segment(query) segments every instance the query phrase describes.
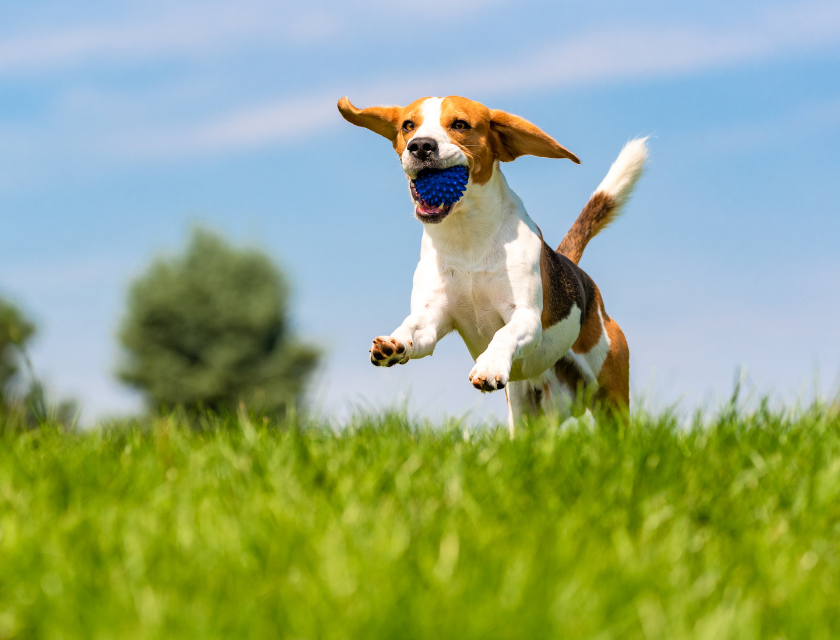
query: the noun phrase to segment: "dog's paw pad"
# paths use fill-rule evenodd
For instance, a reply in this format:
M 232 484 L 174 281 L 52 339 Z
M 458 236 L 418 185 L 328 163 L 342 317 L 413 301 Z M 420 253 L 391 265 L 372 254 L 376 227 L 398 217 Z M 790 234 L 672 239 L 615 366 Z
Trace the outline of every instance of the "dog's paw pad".
M 374 339 L 371 349 L 369 349 L 371 362 L 376 366 L 382 366 L 389 367 L 399 363 L 404 364 L 408 359 L 406 347 L 402 342 L 389 337 L 381 336 Z

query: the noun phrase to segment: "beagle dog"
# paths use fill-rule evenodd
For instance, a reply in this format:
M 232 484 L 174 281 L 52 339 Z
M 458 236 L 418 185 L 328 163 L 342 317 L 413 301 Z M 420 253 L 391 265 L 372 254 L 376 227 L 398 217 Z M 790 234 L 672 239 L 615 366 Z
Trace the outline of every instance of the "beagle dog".
M 515 192 L 511 190 L 498 165 L 524 155 L 568 159 L 579 164 L 577 157 L 536 126 L 522 118 L 459 96 L 421 98 L 406 106 L 376 106 L 359 110 L 345 96 L 337 102 L 341 115 L 352 124 L 372 130 L 391 141 L 407 176 L 416 218 L 424 224 L 420 260 L 414 275 L 410 315 L 390 335 L 374 338 L 369 360 L 376 366 L 388 367 L 431 355 L 438 341 L 454 330 L 460 334 L 475 361 L 468 377 L 473 387 L 484 392 L 506 389 L 511 438 L 521 416 L 543 414 L 558 416 L 567 411 L 581 387 L 596 389 L 593 398 L 626 409 L 629 405 L 629 351 L 624 334 L 605 309 L 599 289 L 578 263 L 588 242 L 615 219 L 630 196 L 647 160 L 646 138 L 632 140 L 623 149 L 556 251 L 550 248 Z M 463 164 L 469 170 L 467 188 L 458 202 L 446 205 L 424 202 L 413 183 L 423 169 L 444 169 Z

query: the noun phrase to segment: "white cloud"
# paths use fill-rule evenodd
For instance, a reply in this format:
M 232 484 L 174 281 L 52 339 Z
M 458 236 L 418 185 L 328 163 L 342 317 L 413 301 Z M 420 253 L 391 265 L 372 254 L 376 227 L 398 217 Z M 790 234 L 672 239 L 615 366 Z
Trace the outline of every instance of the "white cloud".
M 269 145 L 285 139 L 309 134 L 340 123 L 334 107 L 336 99 L 348 91 L 358 103 L 408 101 L 421 95 L 463 92 L 499 95 L 567 86 L 665 76 L 733 66 L 835 46 L 840 36 L 840 5 L 834 2 L 819 1 L 784 9 L 774 8 L 756 17 L 748 23 L 721 29 L 685 26 L 603 29 L 567 42 L 546 46 L 506 65 L 487 66 L 452 81 L 447 73 L 435 73 L 405 81 L 337 86 L 331 93 L 275 101 L 268 104 L 248 107 L 194 126 L 147 134 L 120 143 L 121 152 L 142 155 L 181 155 Z
M 224 108 L 209 116 L 205 111 L 222 89 L 216 76 L 188 77 L 152 90 L 122 89 L 118 92 L 75 88 L 56 102 L 48 119 L 37 126 L 0 130 L 11 156 L 30 157 L 48 144 L 53 151 L 63 145 L 73 157 L 92 154 L 121 159 L 174 158 L 263 147 L 322 131 L 341 124 L 334 101 L 346 92 L 357 104 L 407 102 L 420 95 L 456 93 L 492 97 L 519 92 L 676 75 L 739 65 L 838 46 L 840 35 L 840 5 L 833 1 L 815 0 L 810 3 L 766 9 L 746 22 L 715 27 L 699 25 L 601 27 L 573 39 L 538 46 L 507 64 L 465 66 L 472 71 L 455 76 L 444 69 L 365 82 L 354 79 L 322 83 L 317 92 Z M 294 11 L 290 6 L 249 0 L 238 10 L 225 2 L 209 4 L 203 12 L 182 4 L 179 13 L 166 13 L 158 21 L 129 26 L 87 28 L 25 39 L 7 40 L 0 47 L 0 72 L 72 63 L 97 58 L 214 52 L 223 45 L 265 36 L 276 40 L 282 33 L 314 39 L 332 33 L 344 16 L 337 9 L 331 17 L 322 19 L 323 10 Z M 4 182 L 19 174 L 12 165 Z M 434 11 L 445 12 L 445 3 L 437 2 Z M 378 0 L 367 0 L 366 8 L 376 8 Z M 199 103 L 204 116 L 195 113 Z
M 492 82 L 504 85 L 508 90 L 587 83 L 609 80 L 659 76 L 733 66 L 773 57 L 837 45 L 840 34 L 840 5 L 832 1 L 819 0 L 811 3 L 769 9 L 745 23 L 730 26 L 724 29 L 682 25 L 626 29 L 618 28 L 607 29 L 549 47 L 477 80 L 477 89 L 492 90 Z
M 285 100 L 241 111 L 193 126 L 177 127 L 121 136 L 111 140 L 110 146 L 120 155 L 138 157 L 176 157 L 204 152 L 215 152 L 263 146 L 274 141 L 310 134 L 317 129 L 331 124 L 330 120 L 337 117 L 336 100 L 331 94 L 315 97 L 308 97 L 297 100 Z
M 293 48 L 304 43 L 320 42 L 362 27 L 374 31 L 392 27 L 399 10 L 390 0 L 362 0 L 352 3 L 310 1 L 306 3 L 271 0 L 206 0 L 202 2 L 144 2 L 139 16 L 126 11 L 119 17 L 108 22 L 87 23 L 18 35 L 0 30 L 0 75 L 26 74 L 89 64 L 113 64 L 131 60 L 143 60 L 179 55 L 226 54 L 232 47 L 252 45 L 256 42 L 282 48 Z M 503 0 L 466 0 L 455 6 L 448 0 L 430 0 L 423 5 L 424 19 L 431 22 L 444 17 L 451 18 L 482 6 L 498 3 Z
M 292 3 L 277 4 L 251 0 L 243 3 L 203 3 L 181 6 L 175 10 L 165 9 L 148 11 L 145 19 L 137 22 L 130 19 L 104 24 L 91 24 L 0 39 L 0 74 L 29 73 L 46 69 L 64 68 L 92 62 L 102 63 L 176 55 L 210 53 L 233 43 L 248 43 L 256 37 L 293 44 L 326 38 L 340 29 L 336 16 L 326 11 L 307 9 Z

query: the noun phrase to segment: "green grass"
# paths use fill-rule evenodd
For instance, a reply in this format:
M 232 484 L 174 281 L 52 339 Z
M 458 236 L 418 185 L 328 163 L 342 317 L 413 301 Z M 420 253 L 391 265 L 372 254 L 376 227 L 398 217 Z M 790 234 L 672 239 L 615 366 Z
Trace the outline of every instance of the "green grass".
M 271 428 L 234 418 L 219 421 L 216 431 L 191 431 L 176 417 L 70 435 L 51 428 L 0 434 L 0 638 L 648 638 L 840 638 L 840 417 L 828 407 L 815 407 L 792 415 L 761 409 L 749 415 L 728 409 L 705 425 L 682 429 L 672 418 L 638 415 L 625 425 L 574 425 L 561 430 L 543 423 L 528 425 L 511 443 L 505 429 L 466 431 L 456 423 L 437 428 L 408 424 L 399 414 L 360 419 L 340 432 L 321 426 Z

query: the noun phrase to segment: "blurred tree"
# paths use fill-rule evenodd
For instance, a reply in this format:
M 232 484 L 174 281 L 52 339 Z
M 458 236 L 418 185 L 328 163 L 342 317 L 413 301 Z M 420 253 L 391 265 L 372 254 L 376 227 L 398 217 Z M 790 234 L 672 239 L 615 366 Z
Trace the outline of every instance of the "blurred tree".
M 297 403 L 318 359 L 318 352 L 312 347 L 297 342 L 291 334 L 287 319 L 289 288 L 283 276 L 267 257 L 255 251 L 235 249 L 218 236 L 205 230 L 195 230 L 184 256 L 157 260 L 129 289 L 127 314 L 122 324 L 119 336 L 128 357 L 118 373 L 122 381 L 143 391 L 154 410 L 181 405 L 188 409 L 235 409 L 241 401 L 253 410 L 270 413 L 282 412 L 289 403 Z
M 16 377 L 18 373 L 22 357 L 25 357 L 25 345 L 35 333 L 35 327 L 16 307 L 7 302 L 0 299 L 0 393 L 6 392 L 9 386 Z
M 23 430 L 34 427 L 48 420 L 62 425 L 66 428 L 74 428 L 78 417 L 78 408 L 74 401 L 68 400 L 57 402 L 49 401 L 43 385 L 36 376 L 28 354 L 27 345 L 35 333 L 35 326 L 13 305 L 0 299 L 0 430 Z M 29 378 L 28 385 L 19 379 L 21 364 L 25 364 Z

